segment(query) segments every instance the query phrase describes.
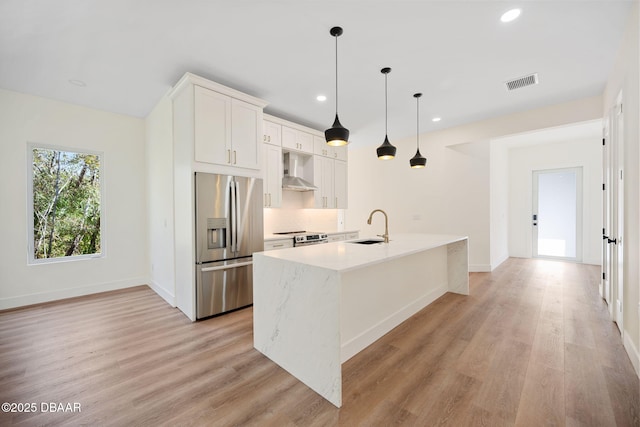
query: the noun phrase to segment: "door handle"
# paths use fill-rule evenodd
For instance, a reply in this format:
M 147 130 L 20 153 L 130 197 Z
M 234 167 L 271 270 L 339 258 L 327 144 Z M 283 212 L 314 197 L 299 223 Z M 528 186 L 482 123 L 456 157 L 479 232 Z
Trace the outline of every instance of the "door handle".
M 208 272 L 215 271 L 224 270 L 241 267 L 245 266 L 252 265 L 252 261 L 247 261 L 249 262 L 242 262 L 229 265 L 225 265 L 213 267 L 206 267 L 201 269 L 201 272 Z
M 610 243 L 617 244 L 617 239 L 614 238 L 614 239 L 607 238 L 609 244 Z

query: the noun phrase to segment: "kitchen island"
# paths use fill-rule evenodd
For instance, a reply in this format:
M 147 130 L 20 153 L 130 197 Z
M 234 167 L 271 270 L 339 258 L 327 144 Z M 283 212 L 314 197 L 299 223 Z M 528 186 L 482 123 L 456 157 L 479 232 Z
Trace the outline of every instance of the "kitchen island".
M 447 292 L 469 295 L 467 237 L 424 234 L 393 235 L 389 243 L 360 244 L 363 239 L 257 253 L 253 255 L 254 307 L 254 347 L 339 408 L 342 402 L 342 364 L 398 325 Z

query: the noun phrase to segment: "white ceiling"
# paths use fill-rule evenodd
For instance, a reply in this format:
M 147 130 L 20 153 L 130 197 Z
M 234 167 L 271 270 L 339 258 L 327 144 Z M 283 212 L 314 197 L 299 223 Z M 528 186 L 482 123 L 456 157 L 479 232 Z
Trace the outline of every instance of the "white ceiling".
M 345 31 L 339 42 L 340 119 L 350 131 L 353 144 L 379 145 L 384 140 L 384 77 L 379 70 L 387 66 L 393 69 L 388 76 L 389 98 L 389 134 L 390 142 L 416 134 L 415 92 L 422 92 L 420 127 L 424 132 L 602 93 L 620 43 L 632 1 L 612 0 L 523 1 L 285 0 L 1 0 L 0 5 L 0 87 L 138 117 L 145 117 L 164 93 L 188 71 L 264 99 L 270 103 L 265 112 L 322 130 L 331 125 L 334 113 L 334 40 L 328 29 L 339 24 Z M 536 72 L 541 84 L 507 92 L 504 81 Z M 507 25 L 498 21 L 503 12 L 515 6 L 522 8 L 521 18 Z M 329 96 L 325 104 L 314 100 L 319 93 Z M 85 88 L 68 83 L 74 79 L 87 83 Z M 440 123 L 431 123 L 431 116 L 442 116 Z

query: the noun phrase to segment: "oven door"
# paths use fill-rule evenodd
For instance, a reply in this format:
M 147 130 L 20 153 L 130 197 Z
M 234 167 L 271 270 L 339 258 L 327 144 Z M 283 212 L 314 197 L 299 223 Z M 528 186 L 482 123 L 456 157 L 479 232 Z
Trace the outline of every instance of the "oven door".
M 252 256 L 240 259 L 196 265 L 196 318 L 201 319 L 253 304 L 252 263 Z

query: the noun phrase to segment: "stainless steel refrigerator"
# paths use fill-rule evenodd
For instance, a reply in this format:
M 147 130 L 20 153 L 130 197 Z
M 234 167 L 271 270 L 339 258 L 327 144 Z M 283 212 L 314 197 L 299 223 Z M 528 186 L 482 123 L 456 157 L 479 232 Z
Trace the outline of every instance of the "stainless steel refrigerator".
M 201 319 L 250 305 L 253 301 L 252 266 L 252 253 L 264 250 L 262 190 L 262 179 L 203 173 L 195 173 L 196 282 L 196 318 Z

